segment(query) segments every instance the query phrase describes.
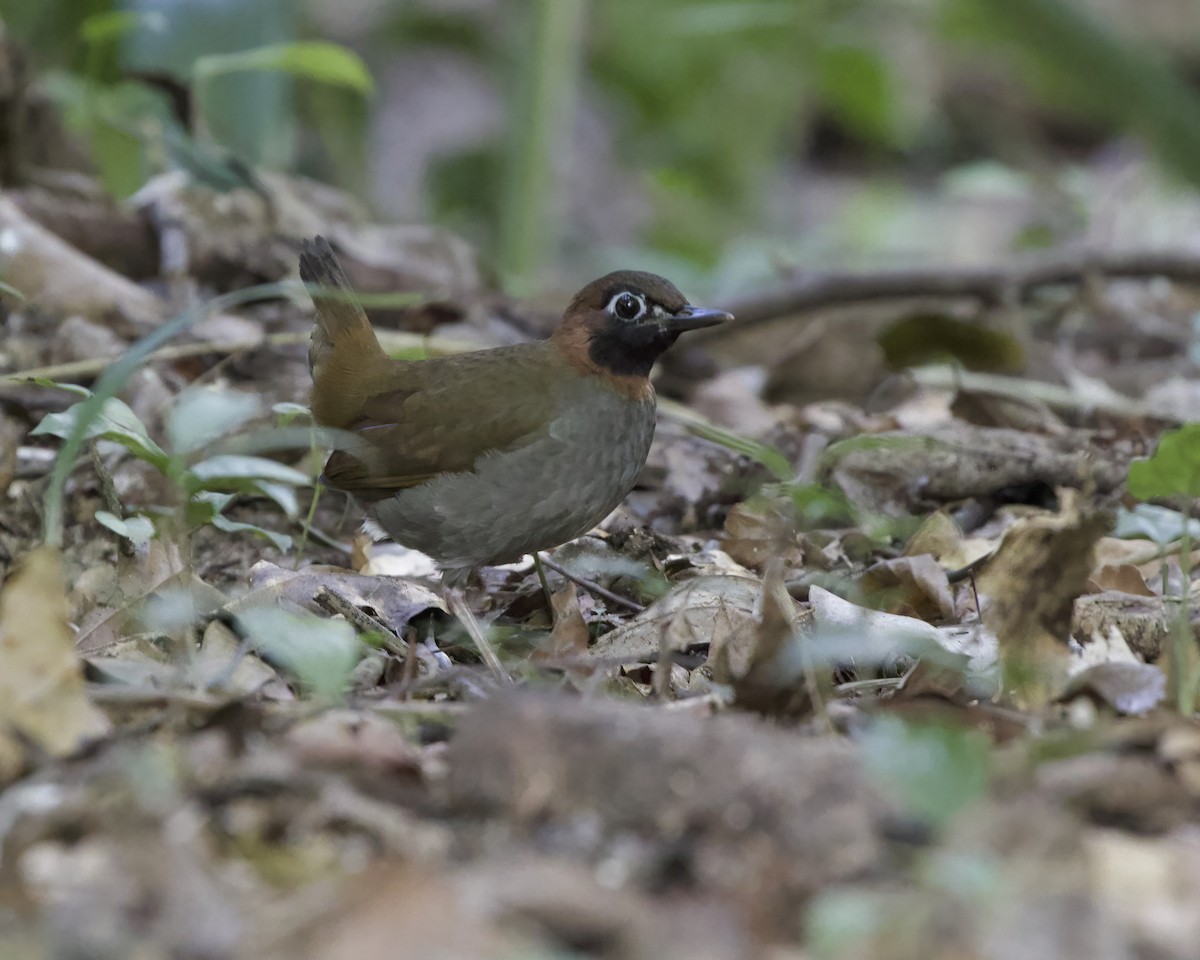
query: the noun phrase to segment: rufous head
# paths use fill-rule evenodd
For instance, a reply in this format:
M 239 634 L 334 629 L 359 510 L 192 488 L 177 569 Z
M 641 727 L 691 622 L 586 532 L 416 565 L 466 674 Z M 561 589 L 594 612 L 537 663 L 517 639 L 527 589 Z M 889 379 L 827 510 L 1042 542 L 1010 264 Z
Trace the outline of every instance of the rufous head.
M 657 359 L 684 332 L 714 325 L 733 318 L 726 312 L 692 306 L 671 282 L 655 274 L 637 271 L 616 271 L 591 282 L 573 298 L 554 337 L 568 357 L 598 372 L 617 377 L 646 377 Z

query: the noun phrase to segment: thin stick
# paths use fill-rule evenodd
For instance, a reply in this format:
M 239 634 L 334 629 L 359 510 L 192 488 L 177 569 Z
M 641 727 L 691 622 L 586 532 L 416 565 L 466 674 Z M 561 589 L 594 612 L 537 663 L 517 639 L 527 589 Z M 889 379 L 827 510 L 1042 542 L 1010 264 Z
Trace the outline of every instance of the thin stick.
M 548 610 L 553 618 L 554 611 L 553 596 L 545 571 L 542 558 L 539 552 L 535 551 L 533 554 L 535 569 L 545 596 Z
M 479 623 L 467 604 L 459 588 L 443 586 L 443 595 L 450 613 L 458 620 L 475 645 L 483 660 L 498 681 L 504 685 L 510 685 L 512 681 Z
M 548 568 L 572 581 L 592 593 L 604 599 L 637 613 L 644 611 L 645 607 L 638 603 L 606 589 L 595 582 L 574 574 L 548 557 L 543 557 L 542 561 Z M 539 556 L 535 553 L 535 559 Z M 546 586 L 544 579 L 542 584 Z
M 694 340 L 721 337 L 750 325 L 821 308 L 872 301 L 927 297 L 973 299 L 993 304 L 1027 299 L 1035 289 L 1059 285 L 1079 285 L 1091 277 L 1147 280 L 1162 276 L 1181 283 L 1200 283 L 1200 256 L 1151 251 L 1136 253 L 1061 256 L 1056 259 L 1042 258 L 1032 263 L 974 269 L 923 269 L 849 273 L 835 272 L 802 275 L 765 294 L 745 298 L 723 305 L 736 317 L 735 321 L 693 335 Z
M 347 599 L 327 587 L 323 587 L 314 594 L 313 600 L 332 614 L 340 615 L 354 626 L 359 633 L 382 634 L 382 645 L 389 653 L 398 657 L 406 655 L 408 645 L 384 622 L 360 609 Z

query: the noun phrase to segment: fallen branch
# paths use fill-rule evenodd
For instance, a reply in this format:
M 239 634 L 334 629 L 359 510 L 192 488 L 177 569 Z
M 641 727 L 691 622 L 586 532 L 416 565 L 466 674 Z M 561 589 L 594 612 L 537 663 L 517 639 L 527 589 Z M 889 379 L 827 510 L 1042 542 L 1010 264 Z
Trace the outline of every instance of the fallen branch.
M 706 338 L 726 335 L 731 331 L 780 317 L 854 303 L 926 297 L 972 299 L 989 304 L 1024 301 L 1037 289 L 1051 286 L 1080 284 L 1092 277 L 1119 279 L 1148 279 L 1163 277 L 1182 283 L 1200 284 L 1200 255 L 1163 252 L 1119 253 L 1037 260 L 1027 265 L 966 269 L 924 269 L 850 273 L 837 272 L 803 275 L 765 294 L 745 297 L 722 305 L 735 316 L 735 321 L 702 333 Z

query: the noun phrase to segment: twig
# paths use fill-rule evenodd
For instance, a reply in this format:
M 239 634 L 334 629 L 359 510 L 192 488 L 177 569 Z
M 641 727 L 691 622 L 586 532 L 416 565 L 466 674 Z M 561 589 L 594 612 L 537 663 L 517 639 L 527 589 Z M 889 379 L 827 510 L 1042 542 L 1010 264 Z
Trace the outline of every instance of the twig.
M 1178 282 L 1200 284 L 1200 256 L 1162 252 L 1141 252 L 1120 254 L 1075 255 L 1020 265 L 971 269 L 923 269 L 849 273 L 838 272 L 803 275 L 765 294 L 738 299 L 722 306 L 735 315 L 735 321 L 692 336 L 696 339 L 719 337 L 735 330 L 783 316 L 852 303 L 924 297 L 976 299 L 988 304 L 1026 300 L 1035 289 L 1058 285 L 1077 285 L 1094 276 L 1128 279 L 1165 277 Z
M 337 593 L 327 587 L 322 587 L 313 597 L 314 601 L 331 613 L 342 616 L 361 633 L 383 633 L 382 644 L 388 652 L 396 656 L 404 656 L 407 651 L 407 644 L 396 635 L 394 631 L 381 621 L 371 616 Z
M 590 592 L 618 605 L 637 613 L 644 611 L 645 607 L 638 603 L 606 589 L 593 581 L 577 576 L 559 564 L 547 557 L 541 556 L 542 562 L 548 568 L 574 582 Z
M 512 679 L 503 666 L 481 626 L 468 605 L 460 590 L 443 584 L 443 595 L 450 613 L 457 619 L 474 643 L 484 662 L 498 681 L 505 686 L 512 684 Z
M 1067 387 L 1026 379 L 968 371 L 948 365 L 932 365 L 908 370 L 905 374 L 920 386 L 935 389 L 959 389 L 1025 401 L 1039 401 L 1053 408 L 1063 410 L 1100 412 L 1123 418 L 1151 417 L 1166 422 L 1174 422 L 1176 418 L 1164 411 L 1156 410 L 1142 403 L 1116 395 L 1105 397 L 1086 396 Z

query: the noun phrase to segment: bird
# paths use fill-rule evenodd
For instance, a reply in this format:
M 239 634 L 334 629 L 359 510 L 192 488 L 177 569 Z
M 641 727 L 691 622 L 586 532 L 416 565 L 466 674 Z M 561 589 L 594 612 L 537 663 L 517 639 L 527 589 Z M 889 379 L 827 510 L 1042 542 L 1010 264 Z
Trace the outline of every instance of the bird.
M 299 270 L 317 308 L 308 353 L 312 376 L 311 413 L 318 424 L 351 433 L 358 443 L 331 452 L 324 467 L 323 483 L 351 495 L 364 509 L 366 517 L 395 541 L 433 557 L 447 585 L 463 587 L 480 568 L 511 562 L 583 536 L 615 509 L 633 487 L 647 458 L 655 428 L 657 398 L 649 377 L 655 361 L 684 333 L 733 319 L 727 312 L 693 306 L 669 280 L 631 269 L 610 273 L 586 285 L 570 300 L 560 324 L 547 339 L 416 361 L 391 359 L 382 348 L 329 243 L 320 235 L 302 244 Z

